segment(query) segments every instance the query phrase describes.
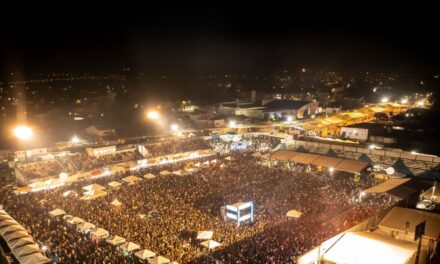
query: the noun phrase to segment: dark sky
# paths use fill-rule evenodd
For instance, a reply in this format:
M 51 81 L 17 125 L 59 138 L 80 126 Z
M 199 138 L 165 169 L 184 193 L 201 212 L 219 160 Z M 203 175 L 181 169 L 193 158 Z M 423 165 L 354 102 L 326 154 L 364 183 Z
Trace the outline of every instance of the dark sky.
M 105 72 L 127 66 L 146 71 L 157 72 L 188 72 L 195 73 L 209 71 L 265 71 L 280 67 L 314 66 L 326 69 L 344 70 L 359 69 L 397 71 L 434 71 L 440 68 L 440 42 L 437 38 L 439 27 L 437 8 L 432 4 L 417 2 L 409 4 L 398 2 L 391 4 L 368 1 L 335 4 L 337 1 L 288 1 L 282 2 L 268 1 L 260 3 L 252 2 L 239 4 L 222 0 L 213 4 L 177 4 L 173 2 L 163 2 L 161 6 L 145 4 L 141 6 L 125 1 L 119 3 L 83 1 L 45 3 L 39 2 L 30 4 L 16 4 L 1 9 L 2 35 L 0 49 L 3 72 L 18 70 L 27 73 L 35 71 L 86 71 Z

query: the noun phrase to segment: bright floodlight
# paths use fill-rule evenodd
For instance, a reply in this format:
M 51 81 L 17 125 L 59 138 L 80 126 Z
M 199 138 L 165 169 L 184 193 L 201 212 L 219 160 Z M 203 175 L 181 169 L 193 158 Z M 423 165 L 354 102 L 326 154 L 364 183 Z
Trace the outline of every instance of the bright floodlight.
M 292 122 L 293 121 L 293 117 L 292 116 L 288 116 L 287 118 L 287 122 Z
M 333 173 L 334 172 L 334 168 L 332 167 L 331 167 L 328 169 L 330 173 Z
M 73 138 L 72 136 L 71 143 L 76 144 L 80 143 L 80 139 L 76 136 L 74 136 Z
M 149 113 L 148 111 L 148 115 L 147 113 L 148 118 L 155 120 L 159 118 L 159 113 L 155 111 L 150 111 Z
M 236 121 L 229 121 L 229 127 L 231 128 L 235 128 L 236 126 Z
M 402 104 L 407 104 L 408 103 L 408 99 L 406 98 L 402 98 L 401 101 Z
M 176 124 L 172 124 L 170 128 L 171 128 L 172 131 L 177 131 L 178 129 L 178 125 Z
M 30 128 L 26 126 L 17 126 L 13 131 L 14 136 L 21 140 L 27 140 L 31 138 L 33 133 L 32 132 L 31 128 Z
M 381 100 L 382 103 L 387 103 L 389 100 L 389 98 L 387 97 L 383 97 Z
M 48 249 L 46 245 L 43 245 L 41 249 L 43 250 L 41 251 L 46 251 Z
M 424 105 L 424 101 L 423 100 L 418 102 L 417 101 L 417 105 L 422 106 Z

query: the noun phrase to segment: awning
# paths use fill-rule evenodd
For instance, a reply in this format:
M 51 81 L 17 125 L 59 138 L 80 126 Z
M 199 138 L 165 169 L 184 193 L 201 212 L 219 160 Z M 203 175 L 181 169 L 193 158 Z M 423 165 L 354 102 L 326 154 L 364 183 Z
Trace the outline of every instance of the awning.
M 320 157 L 313 161 L 311 164 L 315 166 L 318 166 L 327 168 L 336 167 L 336 165 L 340 163 L 344 160 L 343 158 L 339 158 L 326 156 L 320 156 Z
M 409 181 L 411 179 L 409 178 L 404 178 L 400 179 L 391 179 L 374 186 L 366 190 L 365 191 L 365 192 L 372 193 L 384 193 L 401 185 Z
M 335 170 L 347 172 L 352 173 L 360 173 L 370 165 L 366 162 L 354 160 L 344 159 L 343 161 L 338 164 L 334 167 Z

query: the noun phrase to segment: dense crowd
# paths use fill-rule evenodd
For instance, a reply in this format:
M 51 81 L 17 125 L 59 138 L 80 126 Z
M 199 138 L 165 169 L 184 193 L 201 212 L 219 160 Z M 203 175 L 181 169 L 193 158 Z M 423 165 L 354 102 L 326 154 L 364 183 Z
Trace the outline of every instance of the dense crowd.
M 135 185 L 123 185 L 117 189 L 107 188 L 108 196 L 90 201 L 82 201 L 69 197 L 63 197 L 62 193 L 71 190 L 80 193 L 83 186 L 92 183 L 98 183 L 106 187 L 110 181 L 119 180 L 125 175 L 121 174 L 87 182 L 78 182 L 52 191 L 16 196 L 5 189 L 0 196 L 0 204 L 41 243 L 48 246 L 47 254 L 59 263 L 138 263 L 137 257 L 126 255 L 104 242 L 94 242 L 85 235 L 79 233 L 63 221 L 49 218 L 48 211 L 59 208 L 109 231 L 111 235 L 117 235 L 179 263 L 294 263 L 296 257 L 315 246 L 320 242 L 390 206 L 397 201 L 387 194 L 366 197 L 362 203 L 355 199 L 361 190 L 375 184 L 374 179 L 365 177 L 357 184 L 349 177 L 336 174 L 331 176 L 324 172 L 302 172 L 264 166 L 261 161 L 246 153 L 234 153 L 232 162 L 217 156 L 217 161 L 204 168 L 196 166 L 194 162 L 142 169 L 135 174 L 141 176 L 149 172 L 158 176 L 153 179 L 146 179 Z M 255 222 L 238 228 L 232 223 L 224 221 L 219 210 L 222 206 L 241 201 L 253 201 L 255 205 Z M 218 250 L 210 251 L 201 247 L 195 238 L 197 231 L 214 230 L 213 239 L 223 244 Z M 183 176 L 172 175 L 162 176 L 158 172 L 165 170 L 191 169 L 191 172 Z M 286 212 L 293 209 L 304 213 L 299 219 L 286 218 Z M 122 202 L 122 210 L 115 211 L 110 204 L 115 198 Z M 263 137 L 252 139 L 274 147 L 280 142 L 271 142 Z M 179 151 L 177 142 L 166 143 L 171 151 Z M 162 153 L 166 150 L 158 147 L 153 153 Z M 194 145 L 200 147 L 201 141 L 193 141 Z
M 255 151 L 264 153 L 274 149 L 281 144 L 281 138 L 273 137 L 265 135 L 258 135 L 250 134 L 245 136 L 236 136 L 236 138 L 232 138 L 226 141 L 222 140 L 212 141 L 211 144 L 212 148 L 216 150 L 219 153 L 228 154 L 231 150 L 232 145 L 240 145 L 237 149 L 242 150 L 246 152 L 255 152 Z
M 148 155 L 153 157 L 166 155 L 197 150 L 202 149 L 206 149 L 210 147 L 206 141 L 201 138 L 179 139 L 172 139 L 170 138 L 163 142 L 152 144 L 147 145 L 146 147 L 148 151 Z
M 102 167 L 108 165 L 130 161 L 131 161 L 143 158 L 143 156 L 136 150 L 127 151 L 109 154 L 99 156 L 99 157 L 90 156 L 84 153 L 78 153 L 70 156 L 71 161 L 75 164 L 78 169 L 86 171 L 89 170 Z

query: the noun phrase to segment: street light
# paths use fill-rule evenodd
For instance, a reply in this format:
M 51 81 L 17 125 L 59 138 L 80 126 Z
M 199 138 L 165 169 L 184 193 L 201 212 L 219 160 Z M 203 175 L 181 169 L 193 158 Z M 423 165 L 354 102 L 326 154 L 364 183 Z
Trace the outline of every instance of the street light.
M 172 131 L 177 131 L 178 129 L 178 125 L 176 124 L 172 124 L 170 128 L 171 128 Z
M 150 119 L 155 120 L 159 119 L 159 117 L 160 117 L 158 112 L 154 111 L 151 111 L 147 113 L 147 117 Z
M 13 131 L 14 136 L 21 140 L 25 141 L 30 139 L 31 138 L 33 134 L 32 129 L 26 126 L 22 125 L 15 127 Z

